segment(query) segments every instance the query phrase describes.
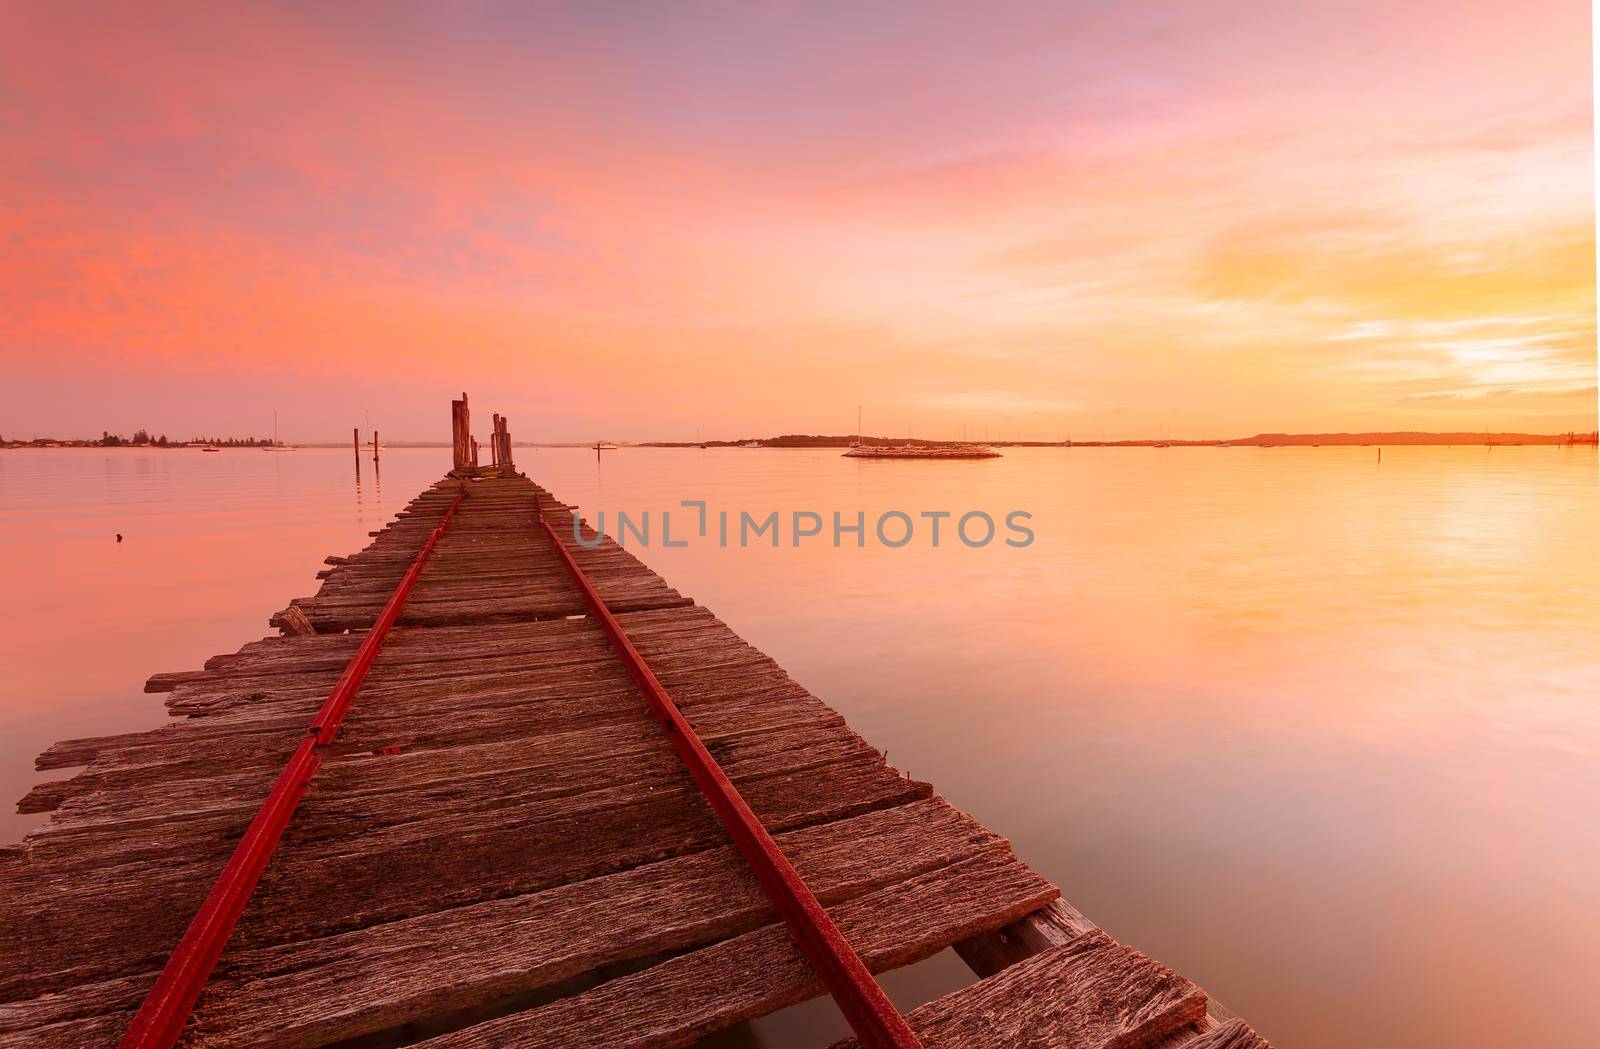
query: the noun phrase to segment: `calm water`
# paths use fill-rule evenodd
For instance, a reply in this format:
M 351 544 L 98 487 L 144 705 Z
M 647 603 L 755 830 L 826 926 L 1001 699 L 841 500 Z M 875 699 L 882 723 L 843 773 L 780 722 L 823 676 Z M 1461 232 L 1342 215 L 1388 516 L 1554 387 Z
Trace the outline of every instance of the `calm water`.
M 803 546 L 719 548 L 713 539 L 637 553 L 783 664 L 901 766 L 998 831 L 1105 928 L 1187 973 L 1285 1047 L 1587 1045 L 1591 974 L 1600 971 L 1600 569 L 1600 489 L 1594 451 L 1557 448 L 1384 449 L 1235 449 L 1016 450 L 991 463 L 856 463 L 827 451 L 659 450 L 519 450 L 522 468 L 590 515 L 673 509 L 673 538 L 692 536 L 695 514 L 678 501 L 704 498 L 716 510 L 832 512 L 1030 510 L 1037 539 L 1029 548 L 929 546 L 925 533 L 903 548 Z M 0 787 L 10 800 L 33 784 L 32 757 L 58 738 L 148 727 L 162 720 L 160 697 L 140 693 L 149 672 L 189 668 L 265 633 L 266 617 L 293 596 L 312 593 L 322 556 L 349 552 L 447 465 L 447 450 L 394 450 L 355 487 L 348 451 L 198 452 L 0 451 L 0 515 L 7 548 L 0 605 Z M 810 1005 L 726 1044 L 812 1044 L 837 1021 Z M 890 982 L 904 1006 L 969 978 L 944 955 Z M 13 841 L 39 818 L 9 816 L 4 829 Z

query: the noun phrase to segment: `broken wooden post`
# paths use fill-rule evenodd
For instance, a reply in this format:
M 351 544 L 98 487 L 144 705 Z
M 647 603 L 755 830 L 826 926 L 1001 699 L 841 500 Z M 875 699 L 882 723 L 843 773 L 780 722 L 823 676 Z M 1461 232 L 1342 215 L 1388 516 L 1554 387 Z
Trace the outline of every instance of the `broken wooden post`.
M 374 462 L 378 461 L 380 449 L 379 444 L 379 433 L 375 428 L 372 438 L 372 447 Z
M 492 437 L 492 443 L 498 465 L 509 467 L 513 465 L 510 436 L 507 427 L 507 419 L 503 416 L 496 414 L 494 418 L 494 431 Z
M 452 400 L 453 465 L 455 469 L 466 469 L 473 466 L 472 457 L 470 426 L 470 419 L 467 396 L 464 391 L 461 400 Z

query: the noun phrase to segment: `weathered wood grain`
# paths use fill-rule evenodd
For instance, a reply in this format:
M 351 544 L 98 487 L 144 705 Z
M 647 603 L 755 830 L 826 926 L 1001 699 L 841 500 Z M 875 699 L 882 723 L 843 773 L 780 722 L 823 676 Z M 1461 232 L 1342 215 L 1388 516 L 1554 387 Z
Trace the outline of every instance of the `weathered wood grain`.
M 1189 1040 L 1182 1043 L 1185 1049 L 1271 1049 L 1271 1044 L 1260 1036 L 1243 1021 L 1236 1018 L 1221 1023 Z
M 978 976 L 989 976 L 1015 963 L 1071 942 L 1087 933 L 1097 931 L 1098 927 L 1065 899 L 1061 898 L 1003 927 L 955 944 L 955 950 Z M 1201 1035 L 1231 1024 L 1237 1019 L 1233 1013 L 1213 998 L 1207 998 L 1205 1016 L 1197 1024 L 1186 1026 L 1158 1040 L 1152 1049 L 1186 1049 Z
M 822 987 L 782 925 L 771 925 L 674 958 L 559 1001 L 454 1032 L 422 1043 L 435 1049 L 466 1047 L 584 1047 L 683 1046 L 710 1032 L 818 995 Z M 891 886 L 832 909 L 831 916 L 870 969 L 877 971 L 914 962 L 982 929 L 998 926 L 1053 899 L 1058 891 L 1007 853 L 985 853 Z
M 1204 1018 L 1206 995 L 1191 982 L 1136 951 L 1119 945 L 1103 932 L 1094 931 L 1006 968 L 1001 972 L 914 1010 L 906 1018 L 928 1049 L 982 1046 L 997 1049 L 1144 1049 L 1166 1035 Z M 834 1049 L 856 1046 L 852 1040 L 837 1043 Z
M 537 497 L 570 535 L 571 513 L 524 479 L 503 478 L 491 483 L 469 485 L 472 519 L 454 523 L 422 572 L 423 581 L 448 580 L 448 586 L 419 589 L 401 615 L 401 625 L 476 624 L 562 617 L 585 612 L 582 598 L 550 550 L 548 536 L 531 527 L 533 502 Z M 396 555 L 397 544 L 431 528 L 444 509 L 446 492 L 436 491 L 431 498 L 415 501 L 378 539 L 370 554 L 356 555 L 330 570 L 316 596 L 296 599 L 290 605 L 321 633 L 358 628 L 372 620 L 406 567 L 405 557 Z M 594 545 L 568 544 L 610 608 L 618 612 L 689 605 L 691 600 L 682 596 L 606 537 Z M 271 623 L 284 628 L 288 619 L 280 613 Z
M 721 844 L 725 833 L 693 787 L 638 789 L 626 786 L 485 811 L 438 815 L 329 838 L 313 820 L 293 827 L 278 859 L 265 875 L 235 937 L 241 945 L 274 943 L 407 916 L 487 898 L 523 893 Z M 825 776 L 808 768 L 734 782 L 764 824 L 775 830 L 841 818 L 929 796 L 928 785 L 905 779 L 874 761 L 830 765 Z M 301 903 L 308 896 L 329 901 L 326 906 L 310 912 Z
M 1015 963 L 1075 940 L 1098 928 L 1062 897 L 1013 923 L 954 945 L 956 951 L 972 970 L 981 977 L 990 976 Z
M 261 1031 L 275 1044 L 308 1044 L 392 1028 L 403 1023 L 509 997 L 622 962 L 701 946 L 774 921 L 771 905 L 733 848 L 722 847 L 522 896 L 459 908 L 321 939 L 233 954 L 227 970 L 202 999 L 193 1044 L 242 1044 L 237 1032 Z M 782 848 L 827 906 L 983 853 L 1004 853 L 1005 843 L 940 801 L 929 800 L 776 836 Z M 296 999 L 308 993 L 337 997 L 337 1006 L 317 1015 L 293 1009 Z M 489 940 L 474 934 L 488 927 L 499 931 Z

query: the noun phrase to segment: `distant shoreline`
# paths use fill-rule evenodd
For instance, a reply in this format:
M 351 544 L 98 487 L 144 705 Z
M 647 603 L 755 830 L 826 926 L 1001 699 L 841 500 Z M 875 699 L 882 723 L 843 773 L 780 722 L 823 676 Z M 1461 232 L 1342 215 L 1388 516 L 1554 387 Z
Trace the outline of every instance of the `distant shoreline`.
M 968 443 L 1002 447 L 1235 447 L 1338 446 L 1466 446 L 1595 444 L 1595 433 L 1555 434 L 1396 431 L 1382 432 L 1302 434 L 1264 433 L 1245 438 L 1192 440 L 1188 439 L 1069 440 L 1055 441 L 1022 440 L 958 441 L 847 435 L 784 435 L 779 437 L 703 442 L 706 447 L 823 448 L 845 448 L 856 442 L 871 445 L 901 445 L 931 447 Z M 698 447 L 700 442 L 639 442 L 640 447 Z
M 1528 433 L 1387 431 L 1350 433 L 1261 433 L 1250 437 L 1227 439 L 1156 439 L 1039 441 L 1035 440 L 949 441 L 875 436 L 790 434 L 765 438 L 745 438 L 729 441 L 672 441 L 616 442 L 622 447 L 679 448 L 847 448 L 854 444 L 936 447 L 964 443 L 1001 447 L 1242 447 L 1463 446 L 1530 446 L 1597 445 L 1597 433 L 1532 434 Z M 110 449 L 199 450 L 203 445 L 187 443 L 135 443 L 105 444 L 97 440 L 68 440 L 41 438 L 25 442 L 0 442 L 0 449 L 101 448 Z M 513 442 L 515 448 L 593 448 L 589 442 Z M 449 443 L 385 440 L 384 448 L 450 448 Z M 352 448 L 348 442 L 303 442 L 282 450 Z M 222 445 L 223 450 L 271 450 L 270 444 Z

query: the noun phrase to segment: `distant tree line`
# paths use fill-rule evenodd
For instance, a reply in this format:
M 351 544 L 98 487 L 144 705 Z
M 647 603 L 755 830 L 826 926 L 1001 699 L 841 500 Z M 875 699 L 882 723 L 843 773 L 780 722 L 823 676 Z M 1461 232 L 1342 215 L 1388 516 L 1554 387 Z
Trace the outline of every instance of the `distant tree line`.
M 223 438 L 217 437 L 196 437 L 187 442 L 170 442 L 165 434 L 153 437 L 147 430 L 140 428 L 130 438 L 103 430 L 101 439 L 97 443 L 102 446 L 110 447 L 137 446 L 167 447 L 172 444 L 205 444 L 230 447 L 249 447 L 272 446 L 274 442 L 270 437 Z
M 207 444 L 225 447 L 245 447 L 272 446 L 274 442 L 271 437 L 251 438 L 239 438 L 233 437 L 224 439 L 216 437 L 204 438 L 196 437 L 189 443 L 200 444 Z
M 169 443 L 167 436 L 163 434 L 158 437 L 152 438 L 148 431 L 141 428 L 135 432 L 131 438 L 126 438 L 120 435 L 103 431 L 99 444 L 110 447 L 125 446 L 151 446 L 166 447 Z

